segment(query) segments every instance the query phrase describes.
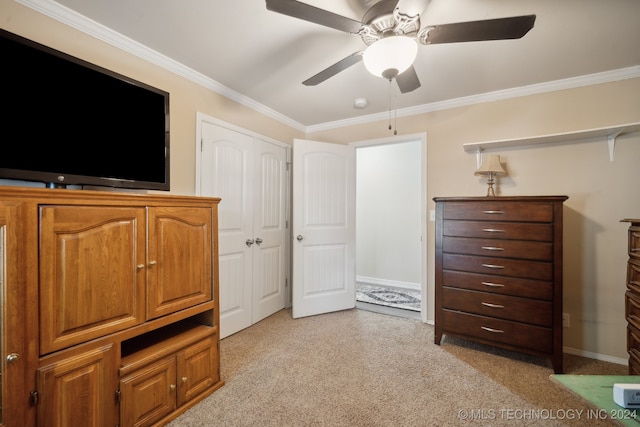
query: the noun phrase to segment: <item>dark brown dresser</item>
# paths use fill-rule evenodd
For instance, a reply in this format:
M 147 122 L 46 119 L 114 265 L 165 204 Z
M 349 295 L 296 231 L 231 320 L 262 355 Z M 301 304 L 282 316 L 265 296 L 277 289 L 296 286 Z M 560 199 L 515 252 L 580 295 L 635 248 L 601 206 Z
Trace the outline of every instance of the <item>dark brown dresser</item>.
M 628 234 L 628 253 L 629 257 L 627 265 L 627 280 L 625 298 L 625 316 L 628 323 L 627 330 L 627 349 L 629 357 L 628 371 L 630 375 L 640 375 L 640 219 L 625 219 L 621 221 L 630 223 Z
M 435 197 L 436 207 L 435 304 L 435 343 L 440 344 L 443 335 L 451 335 L 502 348 L 550 358 L 555 373 L 563 372 L 562 304 L 563 203 L 568 196 L 525 196 L 521 197 Z

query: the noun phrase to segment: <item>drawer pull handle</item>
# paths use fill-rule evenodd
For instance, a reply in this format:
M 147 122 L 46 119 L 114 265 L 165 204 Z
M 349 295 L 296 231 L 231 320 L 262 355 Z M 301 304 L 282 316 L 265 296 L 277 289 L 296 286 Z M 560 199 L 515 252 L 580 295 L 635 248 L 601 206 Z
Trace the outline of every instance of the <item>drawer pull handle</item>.
M 501 233 L 506 231 L 501 229 L 487 228 L 483 228 L 482 231 L 493 233 Z
M 504 248 L 499 247 L 487 246 L 482 246 L 481 248 L 485 250 L 494 251 L 504 251 Z
M 504 308 L 504 306 L 503 305 L 495 304 L 484 302 L 481 303 L 481 304 L 487 307 L 494 308 Z
M 504 333 L 504 331 L 503 330 L 495 329 L 483 326 L 481 326 L 481 330 L 482 329 L 489 332 L 496 333 Z
M 499 284 L 490 282 L 481 282 L 481 284 L 486 286 L 493 287 L 504 287 L 504 285 L 503 284 Z
M 482 264 L 483 267 L 495 269 L 504 269 L 505 267 L 500 265 L 486 264 Z
M 504 212 L 505 211 L 495 210 L 484 210 L 483 213 L 488 214 L 503 214 Z

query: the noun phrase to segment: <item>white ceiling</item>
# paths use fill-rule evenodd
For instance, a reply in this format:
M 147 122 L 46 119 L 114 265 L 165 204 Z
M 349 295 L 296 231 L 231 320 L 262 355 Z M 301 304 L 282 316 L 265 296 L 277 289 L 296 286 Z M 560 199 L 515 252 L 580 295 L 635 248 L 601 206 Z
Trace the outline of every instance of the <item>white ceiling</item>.
M 400 94 L 395 84 L 369 74 L 361 62 L 314 87 L 303 86 L 301 82 L 341 59 L 366 47 L 359 37 L 266 10 L 265 0 L 51 0 L 22 0 L 64 10 L 64 5 L 84 16 L 74 15 L 73 21 L 84 20 L 95 33 L 112 33 L 98 23 L 151 49 L 151 54 L 170 58 L 209 79 L 235 96 L 246 97 L 248 101 L 282 116 L 303 128 L 316 127 L 363 116 L 387 114 L 390 106 L 401 111 L 414 111 L 432 104 L 521 88 L 553 82 L 554 87 L 561 87 L 558 81 L 601 73 L 617 78 L 640 75 L 640 0 L 432 0 L 421 18 L 422 25 L 439 24 L 531 14 L 538 15 L 534 27 L 523 39 L 420 46 L 415 64 L 422 86 L 411 93 Z M 376 0 L 304 0 L 311 5 L 360 21 L 364 12 Z M 365 97 L 370 105 L 361 111 L 353 107 L 354 98 Z

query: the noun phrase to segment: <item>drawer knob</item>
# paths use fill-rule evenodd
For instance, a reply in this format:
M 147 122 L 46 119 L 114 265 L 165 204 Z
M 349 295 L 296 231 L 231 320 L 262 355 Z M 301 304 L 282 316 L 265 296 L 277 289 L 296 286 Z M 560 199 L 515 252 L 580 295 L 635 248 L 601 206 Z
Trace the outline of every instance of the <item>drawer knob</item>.
M 496 333 L 504 333 L 504 331 L 502 330 L 491 328 L 483 326 L 481 326 L 481 330 L 482 329 L 489 332 Z
M 496 283 L 488 282 L 481 282 L 481 284 L 486 286 L 493 287 L 505 287 L 503 286 L 505 285 Z
M 483 213 L 488 214 L 503 214 L 504 212 L 505 211 L 495 210 L 484 210 Z
M 494 269 L 504 269 L 504 266 L 491 264 L 482 264 L 483 267 Z
M 482 246 L 481 248 L 485 250 L 494 251 L 504 251 L 504 248 L 499 247 L 487 246 Z
M 502 305 L 490 303 L 484 302 L 480 303 L 484 306 L 492 308 L 504 308 L 504 306 Z

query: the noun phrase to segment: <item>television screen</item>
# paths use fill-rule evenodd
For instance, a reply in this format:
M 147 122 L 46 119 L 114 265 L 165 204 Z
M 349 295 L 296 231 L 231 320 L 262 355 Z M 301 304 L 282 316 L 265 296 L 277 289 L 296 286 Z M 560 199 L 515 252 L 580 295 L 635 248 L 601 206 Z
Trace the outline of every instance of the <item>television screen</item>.
M 87 185 L 143 189 L 169 190 L 169 93 L 23 38 L 0 29 L 0 80 L 2 87 L 0 121 L 2 125 L 3 142 L 0 146 L 0 178 L 45 182 L 48 186 Z

